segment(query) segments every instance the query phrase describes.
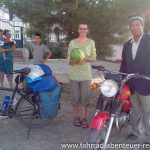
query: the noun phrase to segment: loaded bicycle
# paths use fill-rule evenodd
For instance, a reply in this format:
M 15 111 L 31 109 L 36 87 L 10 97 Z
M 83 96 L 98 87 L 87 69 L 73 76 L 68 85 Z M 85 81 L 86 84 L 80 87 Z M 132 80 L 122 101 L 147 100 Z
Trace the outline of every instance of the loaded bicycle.
M 14 117 L 20 120 L 25 126 L 29 127 L 29 130 L 28 135 L 29 133 L 31 128 L 37 128 L 42 127 L 47 125 L 56 117 L 59 107 L 59 100 L 61 92 L 61 83 L 56 85 L 55 89 L 49 93 L 52 94 L 49 96 L 50 100 L 49 101 L 53 100 L 55 98 L 57 98 L 54 103 L 55 105 L 55 113 L 54 115 L 48 112 L 47 108 L 44 106 L 48 104 L 43 104 L 43 101 L 42 103 L 40 92 L 35 92 L 37 91 L 32 90 L 26 86 L 22 86 L 22 85 L 25 80 L 27 76 L 30 72 L 31 71 L 30 68 L 24 68 L 22 69 L 13 71 L 13 74 L 17 74 L 17 76 L 15 78 L 15 87 L 13 88 L 0 88 L 0 92 L 7 92 L 7 98 L 9 92 L 10 99 L 8 105 L 7 103 L 7 108 L 3 109 L 4 101 L 3 101 L 0 112 L 0 117 L 1 119 L 14 118 Z M 19 98 L 16 103 L 16 96 L 19 97 Z M 48 92 L 49 91 L 44 91 L 44 94 Z

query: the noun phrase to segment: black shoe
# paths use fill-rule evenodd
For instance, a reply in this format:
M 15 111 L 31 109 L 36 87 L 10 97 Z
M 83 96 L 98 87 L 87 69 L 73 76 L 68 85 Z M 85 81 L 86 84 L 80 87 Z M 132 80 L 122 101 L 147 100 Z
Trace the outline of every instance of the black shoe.
M 138 136 L 137 136 L 133 134 L 129 134 L 126 138 L 127 141 L 131 141 L 130 140 L 134 141 L 138 139 Z

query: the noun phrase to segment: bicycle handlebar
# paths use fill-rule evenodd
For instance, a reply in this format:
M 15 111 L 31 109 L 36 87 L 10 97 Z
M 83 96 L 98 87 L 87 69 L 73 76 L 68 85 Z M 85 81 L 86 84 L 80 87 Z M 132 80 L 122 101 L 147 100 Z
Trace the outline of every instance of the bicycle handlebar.
M 100 71 L 106 72 L 114 74 L 118 74 L 126 76 L 126 78 L 127 80 L 133 78 L 131 77 L 137 78 L 141 78 L 145 79 L 150 80 L 150 76 L 143 75 L 138 73 L 130 73 L 130 74 L 117 71 L 112 71 L 105 69 L 105 67 L 101 65 L 98 66 L 92 65 L 92 68 L 97 70 Z
M 103 67 L 105 66 L 100 65 L 98 66 L 92 65 L 92 68 L 97 70 L 100 71 L 104 71 L 107 70 Z

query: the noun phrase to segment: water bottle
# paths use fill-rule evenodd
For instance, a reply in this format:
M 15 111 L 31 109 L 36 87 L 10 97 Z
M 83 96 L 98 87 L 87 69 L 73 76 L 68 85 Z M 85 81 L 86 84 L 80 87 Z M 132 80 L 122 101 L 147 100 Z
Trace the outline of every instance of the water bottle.
M 2 111 L 5 112 L 7 111 L 10 100 L 10 96 L 5 96 L 2 104 Z

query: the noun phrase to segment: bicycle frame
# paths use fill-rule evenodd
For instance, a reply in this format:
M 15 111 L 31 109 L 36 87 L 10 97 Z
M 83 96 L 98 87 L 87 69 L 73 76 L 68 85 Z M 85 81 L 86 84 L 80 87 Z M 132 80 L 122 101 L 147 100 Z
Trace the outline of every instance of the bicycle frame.
M 47 125 L 54 119 L 53 116 L 49 115 L 43 105 L 38 92 L 35 92 L 29 89 L 27 85 L 25 88 L 20 88 L 19 85 L 25 81 L 26 77 L 29 73 L 30 72 L 30 68 L 24 68 L 20 70 L 15 70 L 14 69 L 13 74 L 18 74 L 15 79 L 15 84 L 16 82 L 15 88 L 0 88 L 0 91 L 8 91 L 12 92 L 11 95 L 9 94 L 11 98 L 10 99 L 6 112 L 1 110 L 0 114 L 0 118 L 5 119 L 16 117 L 20 120 L 23 125 L 29 128 L 27 138 L 28 140 L 31 128 L 39 128 L 43 127 Z M 60 91 L 60 92 L 57 93 L 60 95 L 51 95 L 54 97 L 58 98 L 59 101 L 61 91 L 61 87 L 62 83 L 58 83 L 60 84 L 56 85 L 60 87 L 58 89 L 57 86 L 55 90 Z M 13 105 L 15 101 L 14 102 L 16 94 L 20 96 L 19 100 L 17 101 L 16 105 Z M 43 120 L 42 115 L 45 115 L 45 117 Z M 57 109 L 60 107 L 58 103 Z
M 11 91 L 12 93 L 8 107 L 8 111 L 7 114 L 2 114 L 1 116 L 7 115 L 5 116 L 10 117 L 17 117 L 16 113 L 16 109 L 17 105 L 22 98 L 23 97 L 28 101 L 30 101 L 26 98 L 26 96 L 27 98 L 26 93 L 23 92 L 23 88 L 18 88 L 19 83 L 18 85 L 17 83 L 14 89 L 12 88 L 0 88 L 0 91 Z M 12 106 L 13 102 L 14 102 L 14 98 L 17 93 L 20 97 L 20 98 L 17 103 L 14 109 Z

